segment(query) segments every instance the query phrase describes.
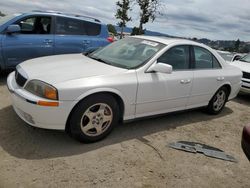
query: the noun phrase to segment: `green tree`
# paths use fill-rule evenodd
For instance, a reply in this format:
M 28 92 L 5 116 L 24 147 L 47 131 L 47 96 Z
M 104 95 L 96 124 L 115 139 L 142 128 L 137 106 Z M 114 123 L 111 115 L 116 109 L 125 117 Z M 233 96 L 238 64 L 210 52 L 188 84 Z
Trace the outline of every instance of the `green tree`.
M 139 35 L 139 28 L 137 27 L 133 27 L 135 28 L 132 28 L 131 36 L 135 35 Z
M 5 15 L 5 14 L 0 11 L 0 17 L 6 16 Z
M 120 28 L 121 26 L 121 33 L 120 38 L 124 37 L 123 36 L 124 27 L 126 27 L 126 24 L 127 22 L 132 20 L 130 16 L 129 18 L 128 12 L 130 9 L 130 0 L 121 0 L 117 2 L 116 3 L 117 7 L 117 11 L 115 17 L 119 20 L 118 25 Z
M 235 42 L 235 51 L 237 51 L 238 53 L 240 44 L 241 43 L 239 39 Z
M 141 33 L 138 27 L 135 27 L 132 29 L 131 36 L 136 35 L 144 34 L 144 29 Z
M 140 16 L 139 33 L 142 34 L 143 32 L 143 25 L 151 21 L 153 22 L 155 19 L 157 14 L 160 14 L 159 10 L 160 6 L 160 0 L 136 0 L 136 1 L 140 8 Z
M 108 30 L 110 32 L 114 34 L 115 35 L 117 35 L 117 32 L 115 27 L 111 24 L 107 24 Z

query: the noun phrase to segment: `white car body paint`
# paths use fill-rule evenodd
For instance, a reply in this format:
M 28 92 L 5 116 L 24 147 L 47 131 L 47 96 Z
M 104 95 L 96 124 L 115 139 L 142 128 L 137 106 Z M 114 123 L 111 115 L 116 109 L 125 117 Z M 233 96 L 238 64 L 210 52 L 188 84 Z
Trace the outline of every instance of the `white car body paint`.
M 245 62 L 238 60 L 240 61 L 236 61 L 230 62 L 230 64 L 241 69 L 243 73 L 244 72 L 247 74 L 243 74 L 242 81 L 242 83 L 241 92 L 250 94 L 250 63 Z
M 46 107 L 28 103 L 27 100 L 36 101 L 41 100 L 41 98 L 30 93 L 16 83 L 14 71 L 8 76 L 7 83 L 9 89 L 13 100 L 13 106 L 18 115 L 25 121 L 33 126 L 50 129 L 64 130 L 65 126 L 70 113 L 76 104 L 89 95 L 101 92 L 109 92 L 115 94 L 121 98 L 124 104 L 124 111 L 123 120 L 131 120 L 137 118 L 192 108 L 206 106 L 219 88 L 226 84 L 232 88 L 229 96 L 229 100 L 237 96 L 241 85 L 241 78 L 242 74 L 239 69 L 227 64 L 214 50 L 204 45 L 191 41 L 179 39 L 172 39 L 144 36 L 136 37 L 165 44 L 167 45 L 145 64 L 137 69 L 131 70 L 124 69 L 105 64 L 86 57 L 81 54 L 62 55 L 38 58 L 26 61 L 20 65 L 21 71 L 27 75 L 28 79 L 26 83 L 30 80 L 37 79 L 52 85 L 58 90 L 59 98 L 59 107 Z M 172 47 L 177 45 L 192 45 L 199 46 L 208 50 L 217 58 L 221 65 L 222 69 L 200 70 L 189 69 L 181 71 L 174 71 L 170 74 L 162 73 L 149 73 L 147 71 L 157 60 L 162 54 Z M 32 117 L 32 121 L 29 120 L 30 116 Z

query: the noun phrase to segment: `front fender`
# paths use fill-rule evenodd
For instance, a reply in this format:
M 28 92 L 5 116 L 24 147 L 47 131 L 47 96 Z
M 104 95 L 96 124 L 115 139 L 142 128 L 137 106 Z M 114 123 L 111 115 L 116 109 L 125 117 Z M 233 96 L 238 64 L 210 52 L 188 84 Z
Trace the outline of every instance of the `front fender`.
M 113 93 L 121 97 L 121 98 L 124 102 L 124 104 L 126 100 L 127 101 L 126 97 L 118 90 L 113 88 L 94 88 L 96 89 L 92 89 L 87 91 L 81 95 L 75 100 L 78 101 L 79 101 L 93 94 L 104 92 L 108 92 Z
M 96 89 L 91 89 L 85 92 L 76 98 L 73 102 L 71 108 L 71 112 L 74 108 L 79 102 L 80 101 L 91 95 L 99 93 L 111 93 L 119 96 L 123 102 L 124 106 L 124 116 L 123 118 L 124 120 L 133 119 L 135 115 L 135 103 L 131 104 L 131 102 L 129 100 L 123 93 L 116 89 L 112 88 L 94 88 Z

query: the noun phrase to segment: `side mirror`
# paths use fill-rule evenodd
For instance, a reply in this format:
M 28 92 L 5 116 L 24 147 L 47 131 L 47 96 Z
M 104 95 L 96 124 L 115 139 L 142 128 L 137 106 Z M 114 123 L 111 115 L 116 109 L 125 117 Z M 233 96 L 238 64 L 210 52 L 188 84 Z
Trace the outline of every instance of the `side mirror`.
M 17 33 L 21 31 L 21 29 L 19 25 L 15 24 L 16 25 L 10 25 L 8 26 L 6 31 L 8 34 Z
M 241 57 L 240 55 L 235 55 L 232 60 L 233 61 L 237 61 L 242 58 Z
M 157 72 L 171 74 L 173 69 L 171 65 L 159 62 L 157 63 L 156 63 L 149 68 L 147 72 Z

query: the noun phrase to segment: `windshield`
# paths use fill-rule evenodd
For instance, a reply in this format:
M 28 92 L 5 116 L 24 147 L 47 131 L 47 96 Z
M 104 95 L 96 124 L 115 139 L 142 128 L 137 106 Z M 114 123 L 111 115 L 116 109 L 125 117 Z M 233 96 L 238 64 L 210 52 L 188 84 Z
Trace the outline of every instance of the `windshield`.
M 245 56 L 238 60 L 241 61 L 245 62 L 250 63 L 250 54 L 249 54 Z
M 8 16 L 0 17 L 0 26 L 5 23 L 17 16 L 18 15 L 6 15 Z
M 152 57 L 160 50 L 164 47 L 165 47 L 165 45 L 160 43 L 151 41 L 145 39 L 141 39 L 129 37 L 118 41 L 111 44 L 106 47 L 96 51 L 89 55 L 89 57 L 108 64 L 119 67 L 128 69 L 132 69 L 142 65 L 145 63 Z

